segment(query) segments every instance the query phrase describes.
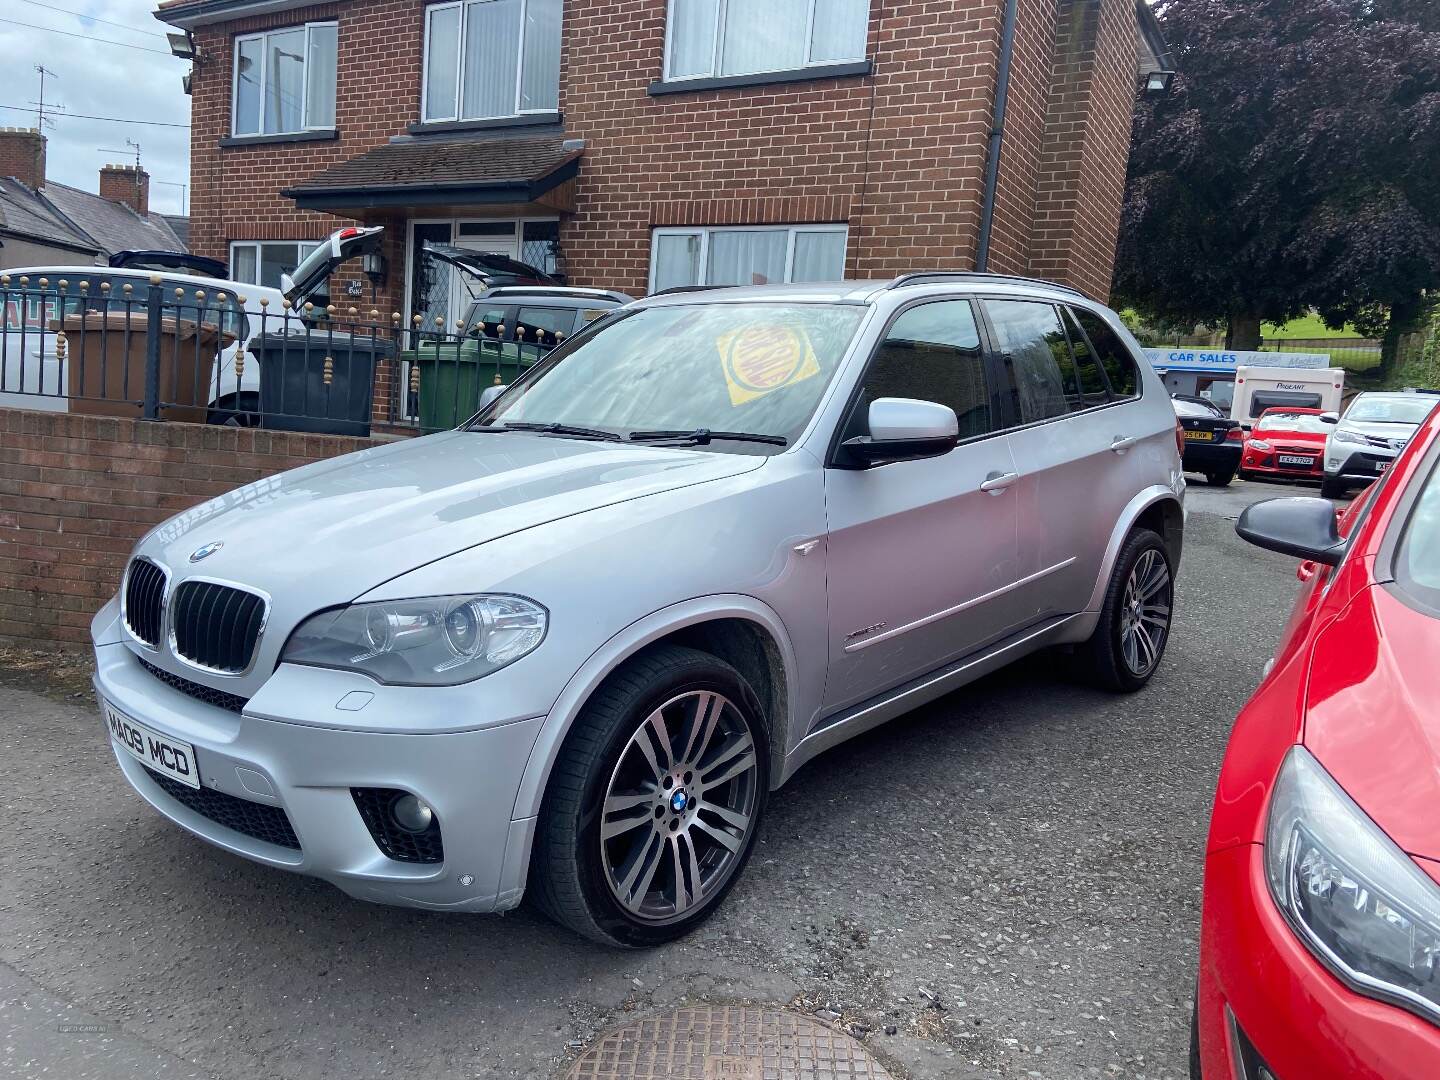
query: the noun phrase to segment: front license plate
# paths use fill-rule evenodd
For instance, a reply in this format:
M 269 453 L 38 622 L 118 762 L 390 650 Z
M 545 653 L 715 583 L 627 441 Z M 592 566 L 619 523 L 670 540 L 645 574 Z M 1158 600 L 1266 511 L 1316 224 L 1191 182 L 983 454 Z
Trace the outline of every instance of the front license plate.
M 1278 460 L 1280 465 L 1292 465 L 1306 467 L 1312 467 L 1315 459 L 1310 457 L 1291 455 L 1279 455 Z
M 1213 434 L 1208 431 L 1190 431 L 1188 430 L 1184 432 L 1184 439 L 1194 441 L 1213 441 Z
M 1376 462 L 1376 472 L 1381 473 L 1387 471 L 1391 464 L 1391 462 Z
M 103 715 L 113 742 L 123 750 L 151 769 L 193 788 L 200 789 L 200 782 L 193 747 L 189 744 L 160 734 L 124 714 L 102 698 Z

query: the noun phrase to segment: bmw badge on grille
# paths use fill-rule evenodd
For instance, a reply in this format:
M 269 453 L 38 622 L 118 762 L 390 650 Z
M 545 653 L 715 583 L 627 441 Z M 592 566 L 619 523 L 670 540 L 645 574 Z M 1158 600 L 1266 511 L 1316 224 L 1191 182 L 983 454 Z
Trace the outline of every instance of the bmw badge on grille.
M 224 546 L 222 541 L 217 540 L 207 543 L 194 551 L 189 557 L 190 563 L 196 563 L 205 559 L 217 552 Z

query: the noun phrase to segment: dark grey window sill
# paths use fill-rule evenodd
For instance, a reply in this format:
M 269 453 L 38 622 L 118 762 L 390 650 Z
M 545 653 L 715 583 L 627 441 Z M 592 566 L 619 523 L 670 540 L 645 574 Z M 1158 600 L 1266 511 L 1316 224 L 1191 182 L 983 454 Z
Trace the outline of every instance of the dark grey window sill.
M 412 135 L 435 133 L 479 131 L 505 128 L 551 126 L 563 123 L 562 113 L 557 112 L 531 113 L 509 117 L 469 121 L 429 122 L 419 122 L 408 124 L 406 131 Z
M 747 87 L 808 81 L 820 79 L 871 75 L 873 66 L 870 59 L 860 61 L 823 65 L 787 70 L 732 76 L 653 82 L 646 90 L 649 95 L 654 96 L 739 87 Z
M 233 136 L 221 138 L 218 143 L 221 148 L 273 144 L 331 141 L 338 139 L 339 133 L 338 129 L 318 130 L 278 134 Z

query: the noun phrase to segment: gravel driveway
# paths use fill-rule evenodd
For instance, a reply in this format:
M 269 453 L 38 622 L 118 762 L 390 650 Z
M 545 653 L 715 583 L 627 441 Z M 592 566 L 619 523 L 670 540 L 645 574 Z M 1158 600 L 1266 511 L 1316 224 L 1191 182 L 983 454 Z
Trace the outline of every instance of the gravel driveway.
M 820 757 L 775 796 L 750 868 L 717 918 L 680 944 L 649 953 L 614 953 L 581 942 L 524 909 L 500 918 L 447 916 L 365 906 L 319 883 L 250 865 L 191 838 L 152 813 L 120 780 L 91 701 L 0 684 L 0 1077 L 137 1077 L 312 1078 L 555 1077 L 603 1027 L 679 1001 L 787 1003 L 855 1031 L 897 1075 L 915 1077 L 1183 1077 L 1196 944 L 1202 847 L 1213 784 L 1231 720 L 1258 678 L 1295 593 L 1294 560 L 1259 552 L 1236 539 L 1231 518 L 1249 500 L 1294 490 L 1250 483 L 1221 494 L 1192 486 L 1176 628 L 1161 674 L 1140 696 L 1119 698 L 1061 681 L 1043 657 L 984 681 Z

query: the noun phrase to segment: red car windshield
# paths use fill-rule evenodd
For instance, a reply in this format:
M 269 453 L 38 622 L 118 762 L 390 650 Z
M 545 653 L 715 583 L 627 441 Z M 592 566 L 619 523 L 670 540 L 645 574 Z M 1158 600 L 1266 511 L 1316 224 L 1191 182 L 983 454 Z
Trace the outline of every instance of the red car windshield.
M 1286 411 L 1287 412 L 1266 412 L 1258 421 L 1255 426 L 1256 431 L 1281 431 L 1312 434 L 1327 434 L 1333 426 L 1322 422 L 1319 413 Z

